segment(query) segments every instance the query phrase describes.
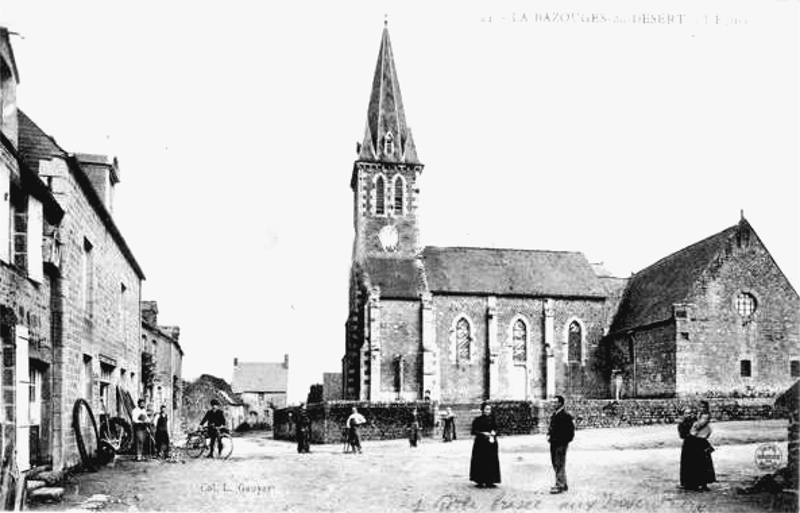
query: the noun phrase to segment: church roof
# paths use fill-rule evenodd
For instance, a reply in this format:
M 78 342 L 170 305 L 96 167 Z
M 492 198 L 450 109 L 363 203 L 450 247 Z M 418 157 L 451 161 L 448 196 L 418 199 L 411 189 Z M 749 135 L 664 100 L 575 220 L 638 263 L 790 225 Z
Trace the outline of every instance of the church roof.
M 742 225 L 750 226 L 744 219 L 741 224 L 737 224 L 668 256 L 635 274 L 630 278 L 617 314 L 612 324 L 611 331 L 616 332 L 643 326 L 671 318 L 673 304 L 684 302 L 689 299 L 696 284 L 704 272 L 726 249 L 738 232 Z
M 422 256 L 428 286 L 431 292 L 450 293 L 566 297 L 605 297 L 604 289 L 584 255 L 578 252 L 453 247 L 429 247 L 424 248 Z
M 370 285 L 379 287 L 381 297 L 407 299 L 419 298 L 424 288 L 421 266 L 417 258 L 388 258 L 368 257 L 363 265 Z
M 389 36 L 388 28 L 384 26 L 370 97 L 364 139 L 359 151 L 359 159 L 367 161 L 377 161 L 419 164 L 410 128 L 406 124 L 405 114 Z

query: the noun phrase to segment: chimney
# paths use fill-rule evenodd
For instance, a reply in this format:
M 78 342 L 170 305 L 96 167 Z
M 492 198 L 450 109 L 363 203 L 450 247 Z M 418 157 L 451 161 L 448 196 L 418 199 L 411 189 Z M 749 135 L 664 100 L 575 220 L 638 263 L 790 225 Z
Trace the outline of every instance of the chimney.
M 288 369 L 289 367 L 289 355 L 287 354 L 285 354 L 284 362 L 283 365 L 285 369 Z
M 110 158 L 104 155 L 75 153 L 74 156 L 79 163 L 81 168 L 87 176 L 104 205 L 110 214 L 113 214 L 114 187 L 120 180 L 119 166 L 116 157 Z
M 238 358 L 234 358 L 233 363 L 234 367 L 237 367 L 238 365 Z
M 158 309 L 156 301 L 141 301 L 140 306 L 142 321 L 146 324 L 151 327 L 157 327 L 157 321 Z

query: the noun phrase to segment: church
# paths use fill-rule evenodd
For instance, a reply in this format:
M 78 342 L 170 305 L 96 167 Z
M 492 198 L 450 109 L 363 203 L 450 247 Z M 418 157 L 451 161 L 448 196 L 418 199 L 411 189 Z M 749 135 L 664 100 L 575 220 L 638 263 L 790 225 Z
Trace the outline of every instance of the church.
M 368 107 L 366 128 L 352 172 L 354 235 L 342 384 L 343 399 L 368 401 L 431 400 L 447 403 L 472 403 L 484 400 L 538 400 L 559 394 L 574 398 L 641 397 L 672 397 L 699 394 L 740 395 L 771 394 L 789 387 L 800 375 L 800 298 L 743 215 L 734 226 L 668 256 L 627 279 L 614 278 L 579 252 L 459 247 L 420 246 L 417 208 L 420 192 L 417 183 L 423 169 L 406 119 L 388 31 L 384 26 Z

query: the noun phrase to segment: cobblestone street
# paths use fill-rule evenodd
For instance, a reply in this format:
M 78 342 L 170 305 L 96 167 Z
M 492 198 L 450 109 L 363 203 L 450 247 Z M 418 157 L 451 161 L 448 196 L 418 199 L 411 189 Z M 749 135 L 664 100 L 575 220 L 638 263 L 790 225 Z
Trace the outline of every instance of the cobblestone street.
M 786 421 L 716 423 L 713 441 L 716 448 L 714 460 L 719 482 L 712 486 L 712 492 L 689 492 L 679 489 L 677 481 L 680 442 L 674 425 L 579 431 L 569 451 L 567 465 L 570 491 L 561 495 L 548 495 L 553 477 L 544 435 L 508 437 L 499 439 L 502 483 L 497 489 L 477 489 L 467 479 L 472 440 L 461 440 L 448 444 L 426 438 L 417 449 L 411 449 L 405 440 L 365 442 L 363 455 L 343 454 L 340 445 L 312 446 L 312 454 L 298 455 L 293 444 L 266 439 L 263 433 L 236 438 L 234 454 L 229 460 L 187 459 L 182 463 L 120 461 L 95 473 L 77 474 L 68 481 L 63 503 L 33 506 L 37 510 L 98 509 L 109 511 L 573 511 L 699 511 L 708 512 L 789 511 L 789 505 L 777 502 L 769 495 L 738 495 L 735 489 L 762 474 L 754 464 L 754 450 L 760 442 L 777 441 L 785 455 Z

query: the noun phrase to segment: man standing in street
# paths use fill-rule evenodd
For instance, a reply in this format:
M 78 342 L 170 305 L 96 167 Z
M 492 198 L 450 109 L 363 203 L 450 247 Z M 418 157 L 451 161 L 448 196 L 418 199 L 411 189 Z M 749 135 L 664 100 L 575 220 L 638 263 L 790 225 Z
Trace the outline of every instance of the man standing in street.
M 572 417 L 565 410 L 565 398 L 559 395 L 555 398 L 557 402 L 556 410 L 551 417 L 548 432 L 548 440 L 550 444 L 551 461 L 555 472 L 556 482 L 555 486 L 550 490 L 550 494 L 555 494 L 562 493 L 568 490 L 565 467 L 566 463 L 566 456 L 568 444 L 574 439 L 574 425 Z
M 222 451 L 222 442 L 219 436 L 219 429 L 225 426 L 225 419 L 223 411 L 219 408 L 220 404 L 218 400 L 213 399 L 210 401 L 211 409 L 207 411 L 200 423 L 201 427 L 206 424 L 208 425 L 208 436 L 210 440 L 210 444 L 208 458 L 213 458 L 214 449 L 216 444 L 219 455 Z
M 310 441 L 310 428 L 311 424 L 306 407 L 305 403 L 301 403 L 296 414 L 297 416 L 295 423 L 297 446 L 298 453 L 310 453 L 310 449 L 309 445 Z
M 132 411 L 131 416 L 133 425 L 135 448 L 135 457 L 136 461 L 142 461 L 145 444 L 147 443 L 148 433 L 148 425 L 150 420 L 145 409 L 145 401 L 142 399 L 138 399 L 137 406 Z

